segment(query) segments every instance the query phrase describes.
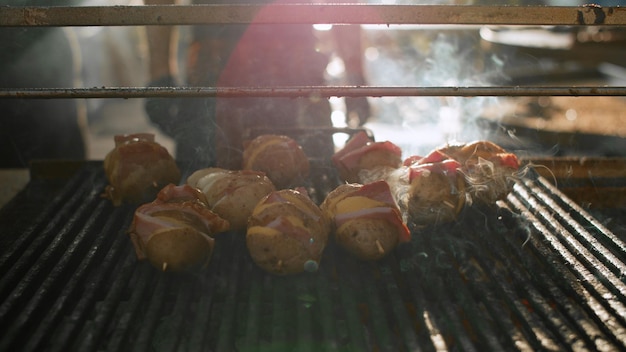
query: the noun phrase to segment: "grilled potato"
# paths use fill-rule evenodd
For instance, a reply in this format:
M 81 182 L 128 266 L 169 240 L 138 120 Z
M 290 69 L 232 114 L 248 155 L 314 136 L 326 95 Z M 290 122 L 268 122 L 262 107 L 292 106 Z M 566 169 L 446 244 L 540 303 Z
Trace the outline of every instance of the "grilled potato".
M 138 134 L 120 135 L 115 136 L 115 148 L 106 155 L 103 164 L 106 176 L 109 183 L 106 187 L 103 196 L 111 201 L 117 207 L 124 202 L 139 203 L 152 200 L 161 188 L 170 183 L 178 183 L 182 175 L 174 159 L 164 147 L 155 142 L 154 135 L 146 133 L 136 133 Z
M 188 179 L 188 184 L 201 190 L 206 197 L 210 209 L 225 219 L 229 221 L 232 230 L 240 231 L 246 229 L 248 220 L 256 204 L 265 196 L 276 189 L 273 183 L 261 172 L 249 170 L 233 171 L 217 168 L 209 168 L 194 172 Z
M 305 192 L 290 189 L 272 192 L 259 202 L 255 208 L 250 218 L 246 235 L 246 244 L 252 258 L 257 265 L 266 271 L 274 274 L 283 275 L 300 273 L 306 270 L 315 270 L 319 265 L 323 251 L 327 243 L 329 231 L 329 223 L 323 212 L 312 201 Z
M 365 185 L 357 184 L 343 184 L 328 194 L 321 207 L 324 212 L 332 221 L 334 237 L 336 243 L 358 258 L 366 260 L 378 260 L 389 254 L 400 242 L 406 242 L 410 240 L 410 233 L 403 221 L 401 213 L 392 196 L 389 184 L 385 181 L 376 181 Z
M 256 170 L 264 172 L 277 188 L 282 189 L 298 185 L 309 175 L 310 165 L 308 158 L 298 143 L 290 137 L 282 135 L 261 135 L 252 140 L 245 148 L 243 154 L 243 163 L 242 168 L 245 170 Z
M 206 267 L 210 260 L 214 246 L 213 236 L 220 232 L 228 231 L 229 223 L 211 211 L 205 202 L 204 197 L 198 190 L 188 185 L 177 186 L 173 184 L 169 184 L 161 190 L 153 202 L 141 205 L 136 210 L 128 233 L 133 245 L 138 259 L 143 260 L 147 259 L 152 265 L 163 271 L 183 271 Z
M 433 224 L 449 222 L 455 220 L 465 204 L 465 183 L 462 175 L 454 171 L 444 172 L 437 165 L 427 164 L 411 170 L 411 178 L 409 190 L 408 204 L 407 206 L 409 217 L 418 227 L 428 226 Z
M 214 246 L 214 240 L 191 227 L 182 227 L 178 228 L 164 228 L 153 233 L 144 246 L 144 251 L 149 262 L 154 266 L 164 271 L 172 271 L 176 272 L 185 271 L 206 267 L 211 259 Z

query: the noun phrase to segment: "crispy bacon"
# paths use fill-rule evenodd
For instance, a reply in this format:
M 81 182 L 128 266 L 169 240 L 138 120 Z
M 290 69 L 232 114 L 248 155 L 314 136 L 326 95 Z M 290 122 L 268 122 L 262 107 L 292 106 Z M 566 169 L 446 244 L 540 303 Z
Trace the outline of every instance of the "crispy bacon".
M 391 192 L 389 184 L 386 181 L 380 180 L 367 184 L 363 185 L 352 193 L 352 196 L 364 196 L 377 201 L 382 202 L 392 207 L 396 207 L 396 204 Z
M 352 137 L 343 148 L 334 154 L 331 159 L 333 163 L 338 170 L 341 178 L 348 182 L 364 182 L 359 177 L 359 173 L 364 170 L 369 170 L 381 167 L 397 168 L 402 165 L 402 152 L 400 148 L 390 141 L 376 142 L 369 137 L 365 132 L 361 131 Z
M 176 185 L 170 183 L 163 188 L 157 195 L 155 202 L 171 202 L 194 201 L 199 201 L 205 204 L 208 204 L 205 195 L 198 189 L 187 184 L 181 185 Z
M 409 182 L 413 181 L 414 178 L 422 175 L 426 172 L 431 173 L 438 173 L 452 176 L 456 176 L 457 171 L 461 168 L 461 164 L 454 160 L 448 159 L 439 162 L 429 163 L 415 163 L 409 167 Z

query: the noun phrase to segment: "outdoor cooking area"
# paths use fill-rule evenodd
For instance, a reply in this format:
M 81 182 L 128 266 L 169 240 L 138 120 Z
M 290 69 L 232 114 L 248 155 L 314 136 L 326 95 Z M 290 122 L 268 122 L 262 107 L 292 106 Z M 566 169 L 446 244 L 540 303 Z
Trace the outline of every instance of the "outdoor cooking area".
M 0 167 L 0 351 L 544 351 L 612 351 L 626 349 L 626 65 L 626 11 L 618 5 L 449 3 L 281 4 L 263 6 L 243 4 L 147 6 L 131 1 L 127 5 L 96 2 L 76 13 L 76 7 L 0 8 L 0 28 L 61 27 L 82 45 L 82 79 L 63 87 L 0 87 L 0 102 L 74 101 L 84 114 L 85 158 L 47 158 L 30 160 L 27 167 Z M 246 77 L 249 63 L 266 55 L 240 56 L 236 45 L 216 86 L 172 81 L 150 82 L 147 29 L 177 26 L 182 45 L 192 42 L 195 28 L 207 23 L 221 29 L 239 23 L 269 34 L 277 26 L 311 25 L 321 53 L 329 53 L 324 85 L 300 84 L 290 76 L 297 64 L 282 65 L 278 71 L 289 77 L 266 84 L 262 78 Z M 165 121 L 155 122 L 146 102 L 181 104 L 164 115 L 176 121 L 189 106 L 217 117 L 216 144 L 189 150 Z M 237 113 L 247 113 L 246 104 L 268 100 L 285 106 L 301 101 L 328 106 L 331 124 L 322 126 L 301 119 L 302 110 L 316 118 L 307 105 L 292 111 L 297 124 L 283 123 L 279 114 L 267 118 L 269 122 L 238 131 Z M 336 27 L 358 27 L 364 83 L 351 82 L 352 66 L 329 43 Z M 350 110 L 356 100 L 368 102 L 367 119 Z M 241 38 L 263 46 L 262 39 L 244 31 Z M 186 124 L 195 133 L 203 133 L 205 125 Z M 251 110 L 266 117 L 271 108 Z M 197 157 L 207 149 L 215 159 Z M 180 65 L 181 76 L 193 71 Z

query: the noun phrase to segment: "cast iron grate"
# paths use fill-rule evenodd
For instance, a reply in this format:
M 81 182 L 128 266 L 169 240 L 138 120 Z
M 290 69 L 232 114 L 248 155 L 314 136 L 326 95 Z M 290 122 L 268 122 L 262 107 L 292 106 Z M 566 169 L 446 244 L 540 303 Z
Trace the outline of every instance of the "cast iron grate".
M 0 258 L 0 302 L 1 350 L 102 351 L 128 350 L 137 351 L 268 351 L 295 350 L 299 351 L 566 350 L 614 350 L 626 347 L 626 285 L 624 281 L 626 244 L 541 177 L 531 176 L 517 183 L 512 194 L 494 209 L 466 209 L 457 223 L 434 227 L 414 235 L 412 242 L 376 264 L 357 261 L 332 245 L 327 248 L 318 273 L 279 278 L 260 271 L 249 258 L 241 235 L 227 234 L 219 238 L 212 263 L 205 273 L 179 275 L 160 273 L 145 263 L 138 263 L 126 234 L 135 207 L 128 205 L 115 208 L 99 196 L 106 183 L 100 163 L 88 163 L 51 197 L 46 198 L 46 183 L 33 182 L 0 212 L 3 249 Z M 318 200 L 330 189 L 333 178 L 317 178 L 313 187 Z

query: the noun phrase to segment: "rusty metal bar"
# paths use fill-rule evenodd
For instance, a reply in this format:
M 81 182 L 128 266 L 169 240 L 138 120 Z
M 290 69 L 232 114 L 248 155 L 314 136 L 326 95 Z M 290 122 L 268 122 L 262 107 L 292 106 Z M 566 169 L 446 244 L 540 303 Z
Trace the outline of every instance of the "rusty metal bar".
M 13 26 L 112 26 L 158 25 L 238 24 L 254 23 L 263 24 L 307 23 L 350 24 L 382 24 L 387 25 L 414 24 L 501 25 L 600 25 L 606 26 L 626 25 L 626 7 L 601 7 L 597 5 L 569 6 L 494 6 L 453 5 L 315 4 L 296 4 L 262 5 L 244 4 L 232 5 L 215 4 L 211 5 L 175 5 L 129 6 L 28 7 L 0 6 L 0 27 Z
M 180 97 L 185 98 L 212 97 L 231 98 L 254 97 L 286 97 L 290 98 L 305 97 L 344 97 L 429 96 L 461 96 L 465 97 L 484 96 L 626 96 L 626 87 L 597 87 L 593 86 L 543 87 L 502 86 L 496 87 L 405 87 L 373 86 L 294 86 L 290 87 L 119 87 L 97 88 L 36 88 L 14 89 L 0 89 L 0 98 L 38 99 L 47 98 L 143 98 L 151 97 L 164 98 Z

